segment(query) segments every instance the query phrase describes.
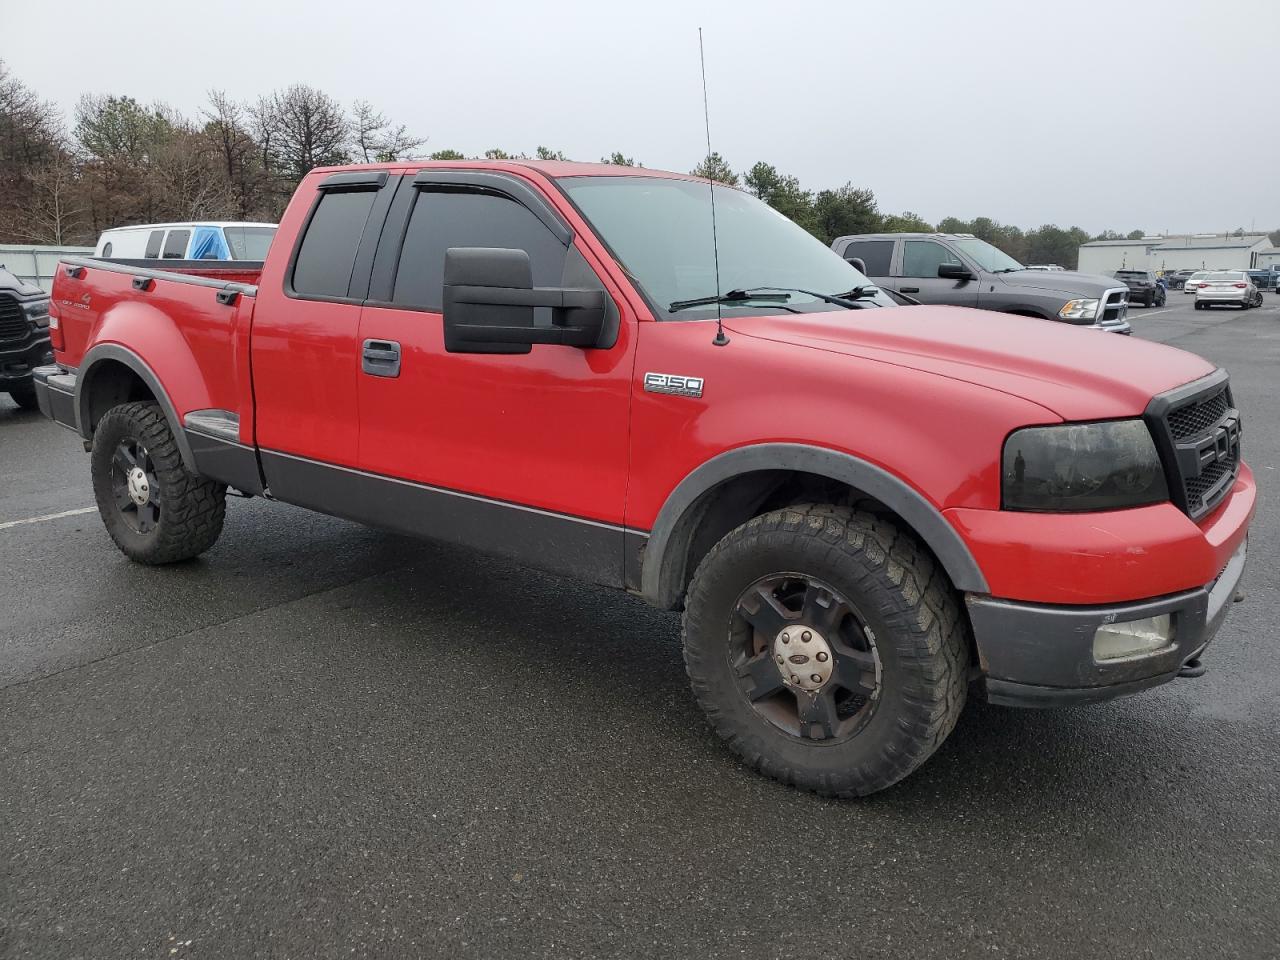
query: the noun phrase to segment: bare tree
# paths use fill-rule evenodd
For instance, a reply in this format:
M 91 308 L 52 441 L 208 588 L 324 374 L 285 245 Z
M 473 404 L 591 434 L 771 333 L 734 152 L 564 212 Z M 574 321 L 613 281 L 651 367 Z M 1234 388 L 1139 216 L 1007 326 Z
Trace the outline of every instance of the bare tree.
M 353 105 L 351 128 L 356 157 L 363 163 L 385 163 L 413 159 L 416 150 L 426 143 L 425 139 L 411 136 L 404 124 L 392 125 L 383 114 L 366 101 L 359 100 Z
M 221 91 L 214 90 L 209 92 L 209 106 L 202 113 L 204 120 L 203 136 L 216 157 L 220 171 L 234 199 L 235 215 L 240 219 L 248 219 L 259 214 L 265 202 L 265 172 L 258 156 L 258 146 L 250 132 L 251 116 L 245 106 L 229 98 Z
M 86 210 L 75 163 L 69 154 L 65 154 L 30 169 L 27 176 L 32 189 L 21 232 L 30 242 L 59 245 L 89 239 L 83 216 Z
M 339 104 L 325 93 L 304 84 L 297 84 L 259 100 L 254 110 L 255 127 L 267 168 L 288 182 L 295 184 L 317 166 L 335 165 L 347 162 L 350 125 Z
M 61 119 L 56 109 L 10 73 L 6 65 L 0 60 L 0 241 L 29 239 L 29 208 L 37 188 L 30 175 L 34 169 L 60 161 L 66 154 Z

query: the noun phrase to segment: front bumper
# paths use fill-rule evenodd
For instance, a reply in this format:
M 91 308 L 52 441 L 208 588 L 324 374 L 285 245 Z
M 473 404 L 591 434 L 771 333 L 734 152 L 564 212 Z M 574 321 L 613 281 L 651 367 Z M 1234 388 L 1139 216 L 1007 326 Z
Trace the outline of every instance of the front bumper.
M 0 341 L 0 392 L 31 385 L 34 369 L 40 365 L 52 362 L 53 358 L 50 340 L 47 329 L 29 334 L 21 339 Z
M 1085 606 L 1044 605 L 970 596 L 968 605 L 988 700 L 1006 706 L 1043 707 L 1096 702 L 1133 693 L 1173 680 L 1186 663 L 1196 660 L 1218 632 L 1233 600 L 1246 563 L 1247 541 L 1242 541 L 1218 577 L 1203 588 L 1132 603 Z M 1102 625 L 1170 614 L 1174 631 L 1170 643 L 1154 653 L 1110 661 L 1096 661 L 1093 654 L 1094 634 Z

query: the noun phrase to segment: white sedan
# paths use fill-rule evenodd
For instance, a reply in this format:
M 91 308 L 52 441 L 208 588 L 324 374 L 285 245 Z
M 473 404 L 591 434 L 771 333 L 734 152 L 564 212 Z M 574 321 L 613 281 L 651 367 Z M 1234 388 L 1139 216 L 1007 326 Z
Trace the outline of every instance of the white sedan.
M 1196 310 L 1205 309 L 1215 304 L 1230 304 L 1245 309 L 1261 305 L 1261 295 L 1247 273 L 1243 271 L 1218 271 L 1209 273 L 1197 284 L 1195 306 Z
M 1184 294 L 1195 294 L 1201 281 L 1208 276 L 1209 271 L 1200 271 L 1192 274 L 1187 278 L 1182 289 Z

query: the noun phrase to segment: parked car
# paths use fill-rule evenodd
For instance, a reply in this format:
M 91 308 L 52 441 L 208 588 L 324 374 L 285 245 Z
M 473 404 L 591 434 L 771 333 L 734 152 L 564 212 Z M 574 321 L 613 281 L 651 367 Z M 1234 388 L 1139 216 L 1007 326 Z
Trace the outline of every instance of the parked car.
M 970 691 L 1000 705 L 1090 703 L 1203 672 L 1202 655 L 1224 620 L 1244 566 L 1256 484 L 1240 453 L 1240 419 L 1225 370 L 1175 348 L 974 309 L 890 306 L 852 266 L 750 194 L 681 175 L 566 162 L 508 161 L 315 169 L 302 180 L 255 282 L 212 281 L 197 261 L 172 272 L 88 257 L 63 261 L 53 286 L 55 362 L 36 375 L 41 409 L 89 441 L 92 485 L 105 528 L 125 556 L 144 564 L 173 563 L 205 552 L 221 533 L 228 487 L 416 536 L 439 538 L 634 593 L 665 609 L 683 609 L 684 656 L 695 695 L 717 732 L 746 763 L 787 783 L 838 797 L 875 792 L 908 775 L 947 738 Z M 713 197 L 720 236 L 718 268 L 709 234 Z M 458 592 L 484 604 L 484 586 L 457 583 Z
M 237 260 L 258 262 L 264 259 L 277 228 L 277 224 L 244 222 L 191 222 L 129 226 L 109 229 L 102 233 L 95 248 L 95 256 L 120 259 Z
M 1142 302 L 1147 308 L 1156 305 L 1163 306 L 1166 302 L 1166 290 L 1152 271 L 1144 270 L 1119 270 L 1114 274 L 1115 278 L 1125 284 L 1129 291 L 1129 303 Z
M 1199 284 L 1196 292 L 1195 309 L 1206 309 L 1214 305 L 1224 304 L 1233 305 L 1246 309 L 1262 305 L 1262 295 L 1250 278 L 1248 271 L 1210 271 Z
M 1169 289 L 1178 290 L 1182 290 L 1187 280 L 1195 271 L 1188 269 L 1182 270 L 1166 271 L 1164 275 L 1168 285 Z
M 967 234 L 888 233 L 839 237 L 831 246 L 842 257 L 865 264 L 867 274 L 877 285 L 912 296 L 926 304 L 966 306 L 1082 325 L 1125 334 L 1131 333 L 1127 319 L 1128 287 L 1110 278 L 1066 271 L 1030 271 L 989 243 Z
M 1270 290 L 1276 290 L 1276 278 L 1280 275 L 1273 271 L 1265 269 L 1247 270 L 1250 280 L 1259 291 Z
M 1183 286 L 1183 290 L 1184 294 L 1195 294 L 1197 291 L 1201 282 L 1207 277 L 1210 271 L 1193 271 L 1186 279 Z
M 26 410 L 36 410 L 37 398 L 33 382 L 33 372 L 36 367 L 53 362 L 49 332 L 50 316 L 50 298 L 41 288 L 21 281 L 0 265 L 0 392 L 7 392 L 19 407 Z

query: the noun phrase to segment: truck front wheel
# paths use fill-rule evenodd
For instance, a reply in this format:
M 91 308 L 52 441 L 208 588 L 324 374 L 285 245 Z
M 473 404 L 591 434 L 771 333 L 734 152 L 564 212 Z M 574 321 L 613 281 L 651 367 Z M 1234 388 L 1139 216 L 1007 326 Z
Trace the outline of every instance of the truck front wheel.
M 968 682 L 966 625 L 949 582 L 925 549 L 911 535 L 888 520 L 849 508 L 810 505 L 786 508 L 755 518 L 727 534 L 700 563 L 689 589 L 684 618 L 685 661 L 695 696 L 715 730 L 744 762 L 768 776 L 824 795 L 846 797 L 870 794 L 896 783 L 925 761 L 950 734 L 964 705 Z
M 225 486 L 187 472 L 167 420 L 156 403 L 132 402 L 114 407 L 103 416 L 95 430 L 91 462 L 95 499 L 106 529 L 120 550 L 131 559 L 146 564 L 165 564 L 192 558 L 210 548 L 221 534 L 225 513 Z

